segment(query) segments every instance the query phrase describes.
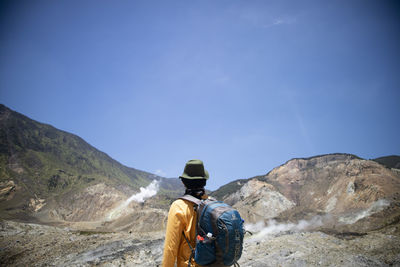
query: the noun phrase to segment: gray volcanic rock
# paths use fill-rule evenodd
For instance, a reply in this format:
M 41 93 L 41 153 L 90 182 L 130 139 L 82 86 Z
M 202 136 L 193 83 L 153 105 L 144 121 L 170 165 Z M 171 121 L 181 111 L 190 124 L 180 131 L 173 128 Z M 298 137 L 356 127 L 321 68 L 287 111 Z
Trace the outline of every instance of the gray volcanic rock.
M 289 200 L 275 189 L 272 185 L 262 181 L 256 180 L 251 180 L 242 186 L 240 190 L 228 196 L 223 200 L 238 210 L 244 219 L 249 222 L 254 222 L 265 219 L 274 218 L 284 211 L 289 209 L 296 205 L 295 203 Z
M 80 231 L 75 231 L 68 228 L 63 228 L 6 221 L 2 221 L 0 225 L 0 262 L 6 266 L 147 266 L 160 266 L 162 260 L 163 240 L 164 232 L 138 233 L 119 232 L 115 233 Z M 243 253 L 238 263 L 242 266 L 254 267 L 275 266 L 400 266 L 400 226 L 389 226 L 382 230 L 370 232 L 365 235 L 358 235 L 350 233 L 346 235 L 334 235 L 321 232 L 291 231 L 277 231 L 273 233 L 266 231 L 260 231 L 252 236 L 246 235 Z
M 337 213 L 341 213 L 351 209 L 368 208 L 373 203 L 381 199 L 386 199 L 390 201 L 396 200 L 399 195 L 400 183 L 399 177 L 393 172 L 383 167 L 379 164 L 373 161 L 359 159 L 352 155 L 340 154 L 334 154 L 306 159 L 294 159 L 279 167 L 274 169 L 263 178 L 276 186 L 280 192 L 293 201 L 299 206 L 308 206 L 308 208 L 325 212 Z
M 10 266 L 91 266 L 95 265 L 110 266 L 156 266 L 161 263 L 163 241 L 161 232 L 147 233 L 140 233 L 130 234 L 126 232 L 113 233 L 72 230 L 69 228 L 64 228 L 7 221 L 2 221 L 0 225 L 0 259 L 1 265 Z
M 285 233 L 277 235 L 267 236 L 247 239 L 245 245 L 243 256 L 239 262 L 241 266 L 263 267 L 270 266 L 374 266 L 388 266 L 400 264 L 399 257 L 400 240 L 399 236 L 377 232 L 371 233 L 365 236 L 353 238 L 349 240 L 340 238 L 320 232 L 301 232 L 297 233 Z
M 310 219 L 316 215 L 324 217 L 324 227 L 345 231 L 356 231 L 363 232 L 383 227 L 398 222 L 400 218 L 400 178 L 399 174 L 373 161 L 361 159 L 353 155 L 345 154 L 333 154 L 303 159 L 294 159 L 274 169 L 264 176 L 259 176 L 245 181 L 241 180 L 236 183 L 232 183 L 231 187 L 236 187 L 235 191 L 222 196 L 222 199 L 237 208 L 249 222 L 263 221 L 274 217 L 282 221 L 290 220 L 295 221 L 302 219 Z M 218 191 L 213 194 L 222 195 Z

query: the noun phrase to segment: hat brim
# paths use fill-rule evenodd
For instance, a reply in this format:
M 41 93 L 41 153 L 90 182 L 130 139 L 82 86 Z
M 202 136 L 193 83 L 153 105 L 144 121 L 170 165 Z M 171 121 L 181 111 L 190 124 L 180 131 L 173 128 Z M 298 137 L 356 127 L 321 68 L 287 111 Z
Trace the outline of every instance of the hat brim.
M 178 177 L 180 178 L 191 179 L 195 180 L 193 179 L 207 179 L 205 180 L 209 179 L 209 174 L 207 170 L 203 170 L 205 171 L 205 175 L 204 177 L 202 176 L 190 176 L 185 173 L 184 173 L 180 176 Z

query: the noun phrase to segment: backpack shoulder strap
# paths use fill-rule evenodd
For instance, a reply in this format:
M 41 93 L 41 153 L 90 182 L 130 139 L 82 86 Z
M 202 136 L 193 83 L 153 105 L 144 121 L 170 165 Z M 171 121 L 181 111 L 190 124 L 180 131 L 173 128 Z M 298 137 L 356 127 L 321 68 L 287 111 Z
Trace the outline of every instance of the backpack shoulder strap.
M 197 205 L 198 207 L 201 203 L 201 200 L 197 199 L 197 198 L 190 195 L 185 195 L 181 197 L 178 198 L 181 199 L 186 200 L 196 205 L 195 208 L 195 212 L 197 209 Z M 191 254 L 189 258 L 189 260 L 188 267 L 192 266 L 191 265 L 191 262 L 194 257 L 195 251 L 193 247 L 192 247 L 188 238 L 185 234 L 183 230 L 182 233 L 185 239 L 191 250 Z M 196 225 L 196 232 L 195 236 L 197 236 L 197 222 Z
M 202 200 L 195 198 L 197 197 L 193 197 L 192 195 L 185 195 L 181 197 L 178 198 L 181 199 L 186 200 L 193 203 L 197 205 L 200 205 L 201 201 Z
M 186 236 L 183 230 L 182 233 L 188 245 L 191 250 L 191 254 L 189 258 L 188 267 L 189 267 L 191 266 L 191 262 L 194 257 L 195 253 L 195 250 L 190 243 L 188 238 Z

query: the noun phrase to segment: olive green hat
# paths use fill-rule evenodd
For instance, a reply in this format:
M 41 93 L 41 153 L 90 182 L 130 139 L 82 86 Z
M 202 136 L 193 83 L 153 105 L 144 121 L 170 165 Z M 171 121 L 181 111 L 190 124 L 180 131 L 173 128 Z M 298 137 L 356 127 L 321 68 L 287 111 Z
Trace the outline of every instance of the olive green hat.
M 209 174 L 207 170 L 205 169 L 202 161 L 200 160 L 190 160 L 186 163 L 183 174 L 178 178 L 195 179 L 207 179 L 209 178 Z

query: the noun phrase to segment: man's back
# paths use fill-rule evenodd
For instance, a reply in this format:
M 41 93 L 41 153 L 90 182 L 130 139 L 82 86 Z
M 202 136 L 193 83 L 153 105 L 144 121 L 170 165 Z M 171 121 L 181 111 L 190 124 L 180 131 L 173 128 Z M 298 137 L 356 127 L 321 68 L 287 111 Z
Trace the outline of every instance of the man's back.
M 184 234 L 188 239 L 193 249 L 195 246 L 196 224 L 197 215 L 193 207 L 193 203 L 186 200 L 178 199 L 172 203 L 169 211 L 168 218 L 164 249 L 163 263 L 163 267 L 173 267 L 176 259 L 177 263 L 177 267 L 187 267 L 190 256 L 192 252 L 183 235 Z M 198 266 L 193 260 L 190 266 Z

